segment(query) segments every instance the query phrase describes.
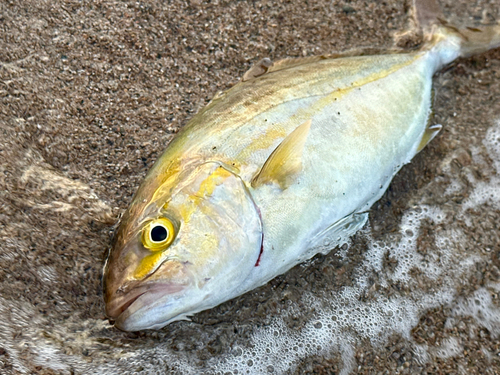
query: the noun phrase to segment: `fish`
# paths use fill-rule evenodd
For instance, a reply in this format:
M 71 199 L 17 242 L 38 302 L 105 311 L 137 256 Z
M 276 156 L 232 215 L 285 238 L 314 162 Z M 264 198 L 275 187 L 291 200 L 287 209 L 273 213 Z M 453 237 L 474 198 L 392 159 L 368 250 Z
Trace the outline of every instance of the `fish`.
M 458 58 L 482 52 L 500 46 L 500 25 L 459 29 L 443 21 L 435 0 L 414 0 L 413 13 L 424 41 L 419 49 L 378 54 L 348 53 L 272 61 L 264 58 L 250 69 L 235 86 L 217 95 L 183 127 L 145 177 L 117 229 L 103 270 L 103 285 L 106 314 L 118 329 L 128 331 L 159 329 L 174 321 L 185 320 L 197 312 L 209 309 L 258 287 L 318 253 L 325 253 L 344 243 L 366 223 L 370 207 L 383 195 L 395 174 L 437 135 L 442 126 L 431 122 L 432 102 L 432 79 L 434 74 Z

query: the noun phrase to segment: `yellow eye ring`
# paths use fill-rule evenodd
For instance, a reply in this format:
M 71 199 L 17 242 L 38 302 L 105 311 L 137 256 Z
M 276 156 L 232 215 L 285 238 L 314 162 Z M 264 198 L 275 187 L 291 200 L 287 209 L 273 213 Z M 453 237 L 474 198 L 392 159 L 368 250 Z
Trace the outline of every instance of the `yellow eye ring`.
M 143 230 L 142 235 L 142 242 L 144 247 L 152 251 L 158 251 L 166 249 L 172 242 L 175 236 L 175 229 L 171 221 L 164 217 L 160 217 L 160 218 L 153 220 L 146 225 Z

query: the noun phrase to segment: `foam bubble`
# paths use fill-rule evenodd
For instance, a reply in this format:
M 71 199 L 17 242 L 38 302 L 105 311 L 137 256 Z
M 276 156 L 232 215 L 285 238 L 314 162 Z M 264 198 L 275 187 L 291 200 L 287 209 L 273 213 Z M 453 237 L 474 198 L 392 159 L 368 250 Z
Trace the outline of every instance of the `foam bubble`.
M 457 356 L 463 352 L 463 346 L 460 345 L 458 339 L 454 337 L 451 337 L 444 340 L 441 346 L 435 349 L 435 356 L 444 359 Z
M 373 300 L 365 301 L 361 298 L 370 287 L 369 278 L 378 273 L 385 273 L 380 282 L 385 288 L 396 283 L 412 287 L 415 282 L 410 275 L 412 269 L 418 269 L 431 280 L 442 276 L 452 263 L 452 249 L 461 238 L 462 234 L 456 229 L 450 229 L 442 235 L 435 238 L 435 249 L 436 255 L 428 259 L 418 253 L 417 244 L 421 226 L 424 220 L 440 224 L 445 218 L 444 212 L 436 207 L 422 205 L 406 213 L 401 221 L 399 241 L 380 241 L 372 239 L 368 230 L 364 232 L 368 242 L 368 249 L 365 255 L 365 259 L 358 268 L 354 285 L 344 287 L 332 294 L 320 299 L 316 295 L 309 294 L 303 295 L 303 303 L 316 311 L 314 317 L 299 331 L 288 329 L 283 318 L 292 313 L 293 307 L 284 312 L 284 317 L 276 317 L 271 326 L 257 330 L 252 338 L 252 345 L 256 348 L 252 363 L 255 373 L 265 373 L 267 361 L 280 363 L 274 367 L 277 373 L 282 373 L 291 369 L 305 356 L 339 352 L 343 361 L 342 373 L 348 373 L 355 368 L 354 350 L 366 338 L 375 345 L 382 344 L 388 337 L 396 332 L 411 341 L 411 331 L 418 323 L 422 311 L 449 303 L 453 300 L 455 293 L 452 277 L 446 276 L 441 288 L 430 293 L 417 290 L 412 292 L 410 296 L 397 295 L 388 297 L 379 292 Z M 393 271 L 384 268 L 384 257 L 389 253 L 399 261 Z M 266 344 L 271 343 L 272 352 L 267 354 L 266 360 L 262 361 L 263 349 Z M 420 358 L 425 362 L 428 358 L 428 353 L 421 347 Z M 244 361 L 233 359 L 228 363 L 244 365 Z M 270 333 L 279 331 L 279 335 Z
M 471 316 L 482 326 L 489 330 L 493 337 L 500 337 L 500 308 L 497 308 L 493 302 L 490 292 L 485 288 L 479 288 L 473 295 L 468 298 L 462 298 L 458 300 L 458 302 L 452 312 L 452 316 Z
M 500 126 L 498 123 L 497 126 L 489 128 L 483 143 L 493 163 L 497 175 L 492 175 L 489 181 L 478 181 L 470 174 L 468 178 L 471 183 L 474 183 L 475 187 L 469 198 L 462 206 L 462 214 L 469 209 L 473 209 L 486 204 L 498 210 L 500 209 L 500 177 L 498 176 L 500 173 Z
M 451 182 L 445 191 L 445 195 L 451 195 L 455 193 L 460 192 L 464 188 L 463 184 L 459 181 L 455 179 L 451 181 Z

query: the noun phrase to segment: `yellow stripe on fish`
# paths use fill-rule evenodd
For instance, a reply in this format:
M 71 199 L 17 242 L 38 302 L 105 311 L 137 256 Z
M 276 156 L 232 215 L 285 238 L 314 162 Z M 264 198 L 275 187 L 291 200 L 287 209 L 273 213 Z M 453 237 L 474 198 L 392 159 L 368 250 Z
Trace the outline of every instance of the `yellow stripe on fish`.
M 202 181 L 197 192 L 189 195 L 187 197 L 185 204 L 180 207 L 180 213 L 184 222 L 189 223 L 191 216 L 195 210 L 199 207 L 202 200 L 207 199 L 211 197 L 216 187 L 222 184 L 226 178 L 230 177 L 231 173 L 222 167 L 218 167 L 215 172 L 209 175 L 206 179 Z

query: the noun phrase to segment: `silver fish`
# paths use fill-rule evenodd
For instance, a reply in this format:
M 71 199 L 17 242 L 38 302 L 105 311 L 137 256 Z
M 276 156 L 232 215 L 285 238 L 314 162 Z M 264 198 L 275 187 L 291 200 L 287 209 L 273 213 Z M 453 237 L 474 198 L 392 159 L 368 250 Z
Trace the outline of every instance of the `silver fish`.
M 434 1 L 414 0 L 417 19 L 424 32 L 425 44 L 417 51 L 366 56 L 338 55 L 284 60 L 273 63 L 265 59 L 245 74 L 241 82 L 215 98 L 188 123 L 171 143 L 149 172 L 122 220 L 105 266 L 104 277 L 106 312 L 120 329 L 130 331 L 161 328 L 169 323 L 210 308 L 259 286 L 319 252 L 326 252 L 345 241 L 366 223 L 369 208 L 381 197 L 395 174 L 438 133 L 440 125 L 430 125 L 432 77 L 437 71 L 457 58 L 500 46 L 500 26 L 460 30 L 438 21 Z

